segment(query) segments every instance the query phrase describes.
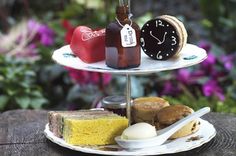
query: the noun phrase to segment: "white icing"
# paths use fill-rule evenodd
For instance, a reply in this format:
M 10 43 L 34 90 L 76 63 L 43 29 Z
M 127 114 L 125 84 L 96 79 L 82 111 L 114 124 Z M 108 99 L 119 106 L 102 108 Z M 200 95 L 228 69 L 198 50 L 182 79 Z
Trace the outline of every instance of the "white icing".
M 170 45 L 176 45 L 177 41 L 176 42 L 176 37 L 172 36 L 171 36 L 173 43 Z
M 165 42 L 165 38 L 166 38 L 167 33 L 166 31 L 163 37 L 163 39 L 161 43 L 157 43 L 160 44 L 161 44 Z
M 150 31 L 150 35 L 159 42 L 157 44 L 159 45 L 165 42 L 165 38 L 166 38 L 167 33 L 166 31 L 163 37 L 162 41 L 152 34 L 152 31 Z
M 140 38 L 141 46 L 144 47 L 145 46 L 145 42 L 144 38 Z
M 92 29 L 88 28 L 90 29 L 84 28 L 83 28 L 79 31 L 82 32 L 82 41 L 86 41 L 100 36 L 105 36 L 105 29 L 104 29 L 97 31 L 92 31 Z
M 164 25 L 161 20 L 157 20 L 159 21 L 156 21 L 156 27 L 160 26 L 164 27 Z
M 160 50 L 157 54 L 156 58 L 158 59 L 162 59 L 163 58 L 161 54 L 160 55 L 161 51 Z

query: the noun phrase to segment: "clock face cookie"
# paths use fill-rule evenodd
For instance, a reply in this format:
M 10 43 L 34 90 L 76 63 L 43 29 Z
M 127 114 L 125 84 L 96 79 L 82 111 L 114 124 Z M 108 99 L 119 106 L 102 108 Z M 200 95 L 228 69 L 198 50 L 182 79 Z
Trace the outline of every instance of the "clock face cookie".
M 183 29 L 179 23 L 174 20 L 170 18 L 167 18 L 170 16 L 160 16 L 145 23 L 141 30 L 141 34 L 140 43 L 143 50 L 148 56 L 154 59 L 159 60 L 166 60 L 177 54 L 182 48 L 184 43 L 183 42 L 184 33 L 181 32 Z

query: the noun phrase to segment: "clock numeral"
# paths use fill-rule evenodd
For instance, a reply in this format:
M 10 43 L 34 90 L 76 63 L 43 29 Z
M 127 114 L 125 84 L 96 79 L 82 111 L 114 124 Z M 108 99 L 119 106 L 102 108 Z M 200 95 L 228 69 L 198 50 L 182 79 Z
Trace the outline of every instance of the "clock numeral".
M 162 59 L 163 58 L 161 54 L 160 55 L 161 51 L 159 51 L 156 56 L 157 59 Z
M 157 20 L 156 23 L 156 27 L 160 26 L 164 27 L 164 25 L 161 20 Z
M 145 42 L 144 38 L 140 38 L 141 46 L 144 47 L 145 46 Z
M 173 44 L 172 42 L 171 45 L 176 45 L 177 41 L 176 42 L 176 37 L 172 36 L 171 36 Z

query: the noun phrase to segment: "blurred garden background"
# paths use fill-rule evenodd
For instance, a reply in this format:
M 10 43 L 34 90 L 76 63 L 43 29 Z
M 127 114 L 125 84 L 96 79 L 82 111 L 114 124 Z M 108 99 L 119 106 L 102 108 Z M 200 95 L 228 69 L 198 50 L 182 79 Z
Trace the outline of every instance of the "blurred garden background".
M 85 25 L 95 29 L 104 27 L 115 18 L 115 8 L 119 0 L 42 0 L 38 1 L 28 0 L 0 0 L 0 111 L 4 111 L 12 109 L 43 109 L 70 110 L 86 108 L 99 107 L 99 102 L 101 98 L 108 95 L 125 94 L 125 77 L 115 75 L 96 73 L 75 70 L 61 66 L 52 61 L 51 57 L 54 50 L 64 45 L 69 44 L 73 31 L 77 26 Z M 133 18 L 141 27 L 146 21 L 159 15 L 167 14 L 175 16 L 184 22 L 189 35 L 188 42 L 195 44 L 205 49 L 208 53 L 208 57 L 204 62 L 193 67 L 147 75 L 138 76 L 132 77 L 132 98 L 144 96 L 160 96 L 168 99 L 171 104 L 183 104 L 188 105 L 196 109 L 206 106 L 210 106 L 213 111 L 219 112 L 236 113 L 236 46 L 235 42 L 236 36 L 236 0 L 230 0 L 131 0 L 131 10 L 133 14 Z

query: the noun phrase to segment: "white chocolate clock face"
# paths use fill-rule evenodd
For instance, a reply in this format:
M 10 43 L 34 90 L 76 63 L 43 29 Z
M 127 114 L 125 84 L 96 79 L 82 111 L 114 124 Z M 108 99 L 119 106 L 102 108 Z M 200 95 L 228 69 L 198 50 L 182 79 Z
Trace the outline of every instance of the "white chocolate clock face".
M 150 57 L 154 59 L 161 60 L 166 60 L 170 58 L 174 55 L 176 54 L 179 44 L 179 38 L 178 33 L 176 29 L 172 24 L 165 20 L 157 18 L 149 21 L 142 27 L 141 32 L 140 44 L 144 52 Z

